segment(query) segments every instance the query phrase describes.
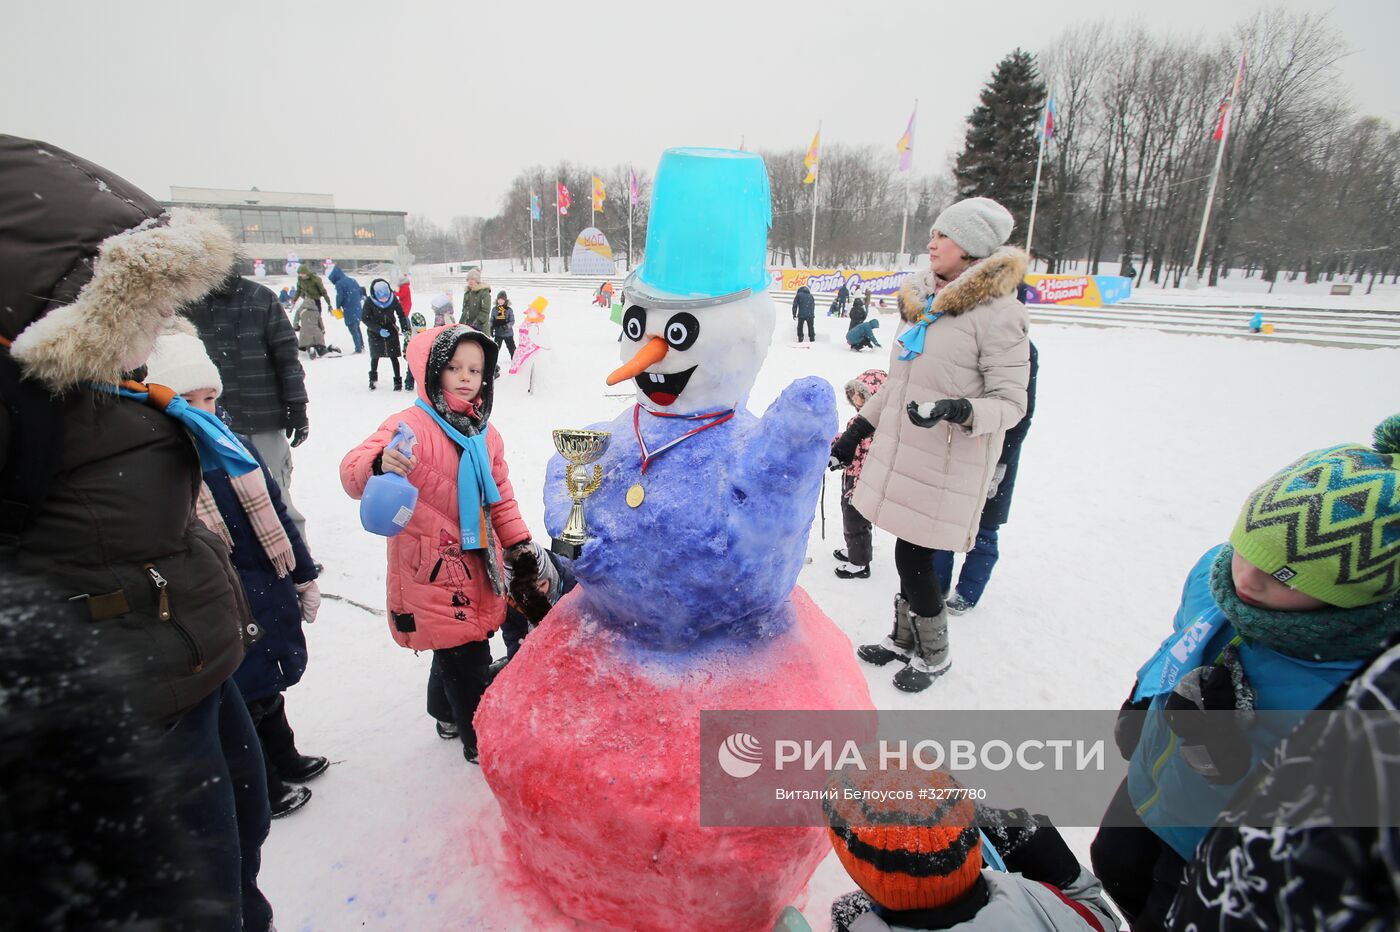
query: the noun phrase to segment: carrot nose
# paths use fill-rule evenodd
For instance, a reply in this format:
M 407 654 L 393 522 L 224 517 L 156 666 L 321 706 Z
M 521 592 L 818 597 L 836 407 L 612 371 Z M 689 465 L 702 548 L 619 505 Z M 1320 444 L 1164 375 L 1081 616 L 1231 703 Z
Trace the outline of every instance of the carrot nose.
M 653 337 L 626 363 L 610 374 L 606 381 L 607 385 L 611 386 L 636 376 L 662 360 L 667 354 L 669 347 L 665 340 L 659 337 Z

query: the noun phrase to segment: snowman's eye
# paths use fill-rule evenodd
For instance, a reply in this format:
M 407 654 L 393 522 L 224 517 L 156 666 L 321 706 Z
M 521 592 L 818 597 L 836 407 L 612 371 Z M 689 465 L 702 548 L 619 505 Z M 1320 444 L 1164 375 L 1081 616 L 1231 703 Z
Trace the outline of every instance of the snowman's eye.
M 688 313 L 680 313 L 670 318 L 666 326 L 664 335 L 667 342 L 673 349 L 681 351 L 689 349 L 697 340 L 699 332 L 699 322 L 694 316 Z
M 623 331 L 631 341 L 640 341 L 645 333 L 646 323 L 646 312 L 644 308 L 634 305 L 628 309 L 623 318 Z

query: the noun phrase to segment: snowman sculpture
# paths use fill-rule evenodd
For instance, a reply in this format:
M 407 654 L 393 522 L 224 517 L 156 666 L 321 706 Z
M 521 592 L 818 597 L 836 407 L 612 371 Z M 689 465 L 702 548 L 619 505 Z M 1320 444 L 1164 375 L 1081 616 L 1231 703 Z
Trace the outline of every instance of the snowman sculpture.
M 700 710 L 871 709 L 870 696 L 847 639 L 796 584 L 836 423 L 833 391 L 821 378 L 794 381 L 759 418 L 744 407 L 771 340 L 775 314 L 765 261 L 770 202 L 766 166 L 756 154 L 731 150 L 674 148 L 664 153 L 656 175 L 644 263 L 626 280 L 621 366 L 607 381 L 635 383 L 636 403 L 611 422 L 592 426 L 611 432 L 599 489 L 584 505 L 589 538 L 573 567 L 580 585 L 554 608 L 486 694 L 476 718 L 484 774 L 501 807 L 515 853 L 536 884 L 568 915 L 592 925 L 642 929 L 769 929 L 784 905 L 795 900 L 830 847 L 822 829 L 801 827 L 717 828 L 699 825 Z M 570 512 L 562 458 L 553 458 L 545 481 L 546 526 L 557 535 Z

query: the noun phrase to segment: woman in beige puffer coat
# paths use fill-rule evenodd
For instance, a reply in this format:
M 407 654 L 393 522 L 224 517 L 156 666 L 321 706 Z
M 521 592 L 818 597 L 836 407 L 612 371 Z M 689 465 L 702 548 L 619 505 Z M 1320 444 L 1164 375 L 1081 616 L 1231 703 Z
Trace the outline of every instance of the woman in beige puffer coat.
M 896 597 L 894 630 L 882 644 L 861 646 L 860 659 L 880 666 L 896 659 L 907 661 L 893 682 L 904 691 L 919 692 L 949 668 L 946 609 L 933 570 L 933 550 L 966 552 L 971 548 L 1005 434 L 1025 414 L 1029 373 L 1028 314 L 1015 295 L 1029 261 L 1023 251 L 1003 246 L 1014 222 L 1004 207 L 987 198 L 974 198 L 949 206 L 935 222 L 929 247 L 930 271 L 909 281 L 899 297 L 903 331 L 893 344 L 888 380 L 833 447 L 833 459 L 841 464 L 864 436 L 875 436 L 851 504 L 877 526 L 895 535 L 901 593 Z

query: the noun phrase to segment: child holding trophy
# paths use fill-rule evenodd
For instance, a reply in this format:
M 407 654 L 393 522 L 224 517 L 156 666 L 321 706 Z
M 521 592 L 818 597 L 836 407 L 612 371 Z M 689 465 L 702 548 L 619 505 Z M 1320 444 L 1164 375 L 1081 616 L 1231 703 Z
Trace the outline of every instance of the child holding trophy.
M 437 733 L 445 739 L 460 738 L 467 761 L 477 762 L 477 742 L 471 720 L 489 681 L 491 659 L 488 638 L 506 619 L 506 592 L 534 593 L 544 553 L 531 539 L 512 490 L 501 435 L 490 422 L 498 347 L 489 337 L 463 324 L 428 329 L 411 340 L 406 354 L 419 394 L 414 405 L 385 419 L 377 431 L 345 456 L 340 467 L 341 482 L 351 498 L 360 499 L 371 476 L 391 472 L 405 477 L 420 490 L 418 501 L 401 533 L 389 538 L 387 587 L 390 634 L 403 647 L 434 652 L 428 686 L 428 711 L 437 721 Z M 417 441 L 411 450 L 387 449 L 401 421 L 412 428 Z

